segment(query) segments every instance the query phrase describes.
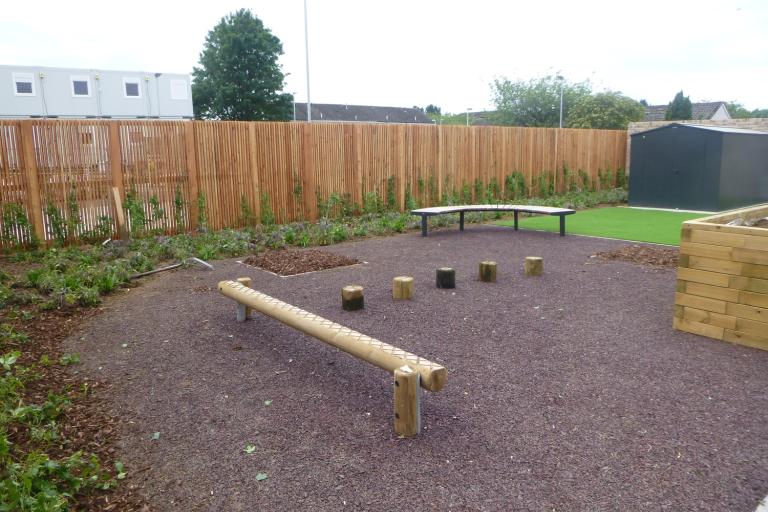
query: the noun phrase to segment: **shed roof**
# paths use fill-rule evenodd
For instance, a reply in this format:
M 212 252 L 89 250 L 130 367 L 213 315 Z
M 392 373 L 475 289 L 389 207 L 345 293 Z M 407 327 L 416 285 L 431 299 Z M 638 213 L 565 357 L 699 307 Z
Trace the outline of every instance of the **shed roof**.
M 714 126 L 677 123 L 668 124 L 632 134 L 632 137 L 654 131 L 665 129 L 672 127 L 678 128 L 679 127 L 706 130 L 724 133 L 758 135 L 764 135 L 768 136 L 768 132 L 754 130 L 720 126 Z

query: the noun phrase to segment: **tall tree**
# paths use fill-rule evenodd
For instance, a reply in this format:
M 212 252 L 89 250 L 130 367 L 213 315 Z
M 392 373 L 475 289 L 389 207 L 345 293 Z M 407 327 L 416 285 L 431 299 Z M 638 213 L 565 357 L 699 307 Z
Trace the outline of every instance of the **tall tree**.
M 591 94 L 591 85 L 588 81 L 577 83 L 572 83 L 554 76 L 550 75 L 525 81 L 511 81 L 505 78 L 496 79 L 491 87 L 496 110 L 493 121 L 499 124 L 506 125 L 537 127 L 559 127 L 560 113 L 560 96 L 562 87 L 563 101 L 563 115 L 564 125 L 567 124 L 570 109 L 582 98 Z
M 441 109 L 440 107 L 433 104 L 428 104 L 424 110 L 426 114 L 435 114 L 440 115 L 441 113 Z
M 682 90 L 676 94 L 673 100 L 668 107 L 665 116 L 665 120 L 689 120 L 693 118 L 692 109 L 692 105 L 689 97 L 685 97 Z
M 644 108 L 642 104 L 617 92 L 608 91 L 581 97 L 569 111 L 567 126 L 575 128 L 613 129 L 627 129 L 630 122 L 643 120 L 644 114 Z
M 224 17 L 208 34 L 199 61 L 200 67 L 195 67 L 192 73 L 193 79 L 192 89 L 194 109 L 198 118 L 234 120 L 289 120 L 292 114 L 292 95 L 280 92 L 284 86 L 284 76 L 277 60 L 282 53 L 282 43 L 250 10 L 241 9 Z
M 735 101 L 726 103 L 728 111 L 732 118 L 763 118 L 768 117 L 768 109 L 755 109 L 751 111 L 747 110 L 741 103 Z

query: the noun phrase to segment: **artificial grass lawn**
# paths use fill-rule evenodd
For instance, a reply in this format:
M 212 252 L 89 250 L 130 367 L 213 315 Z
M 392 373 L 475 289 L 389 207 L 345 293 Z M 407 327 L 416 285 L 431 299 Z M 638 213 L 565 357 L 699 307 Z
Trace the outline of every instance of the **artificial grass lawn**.
M 622 207 L 606 207 L 580 211 L 566 217 L 566 234 L 570 233 L 672 245 L 679 245 L 681 224 L 684 221 L 708 216 L 710 214 L 645 210 Z M 558 217 L 543 215 L 530 217 L 520 217 L 519 228 L 559 232 Z M 513 220 L 498 221 L 499 225 L 514 226 Z

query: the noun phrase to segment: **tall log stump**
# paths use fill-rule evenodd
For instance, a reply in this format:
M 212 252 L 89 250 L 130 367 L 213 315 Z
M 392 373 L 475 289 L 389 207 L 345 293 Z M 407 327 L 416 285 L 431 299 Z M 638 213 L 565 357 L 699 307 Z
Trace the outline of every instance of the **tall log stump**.
M 364 308 L 364 304 L 363 287 L 358 285 L 349 285 L 342 288 L 342 306 L 344 310 L 351 311 L 359 310 Z
M 437 268 L 436 275 L 436 284 L 437 288 L 451 289 L 455 288 L 455 269 L 447 267 Z
M 485 282 L 496 282 L 497 278 L 497 263 L 493 261 L 482 261 L 479 265 L 479 277 L 480 281 Z
M 524 268 L 526 276 L 541 276 L 543 272 L 543 257 L 526 257 L 525 262 Z
M 414 278 L 409 276 L 398 276 L 393 279 L 393 290 L 392 295 L 394 299 L 410 300 L 413 296 L 414 286 Z

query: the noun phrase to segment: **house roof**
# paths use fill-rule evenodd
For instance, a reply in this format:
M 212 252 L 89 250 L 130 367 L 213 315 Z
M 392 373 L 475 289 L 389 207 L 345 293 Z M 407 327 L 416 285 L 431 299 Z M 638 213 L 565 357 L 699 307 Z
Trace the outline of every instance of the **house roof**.
M 720 107 L 721 106 L 725 105 L 725 102 L 705 102 L 701 103 L 692 103 L 692 119 L 696 120 L 701 119 L 711 119 Z M 665 120 L 665 116 L 668 106 L 669 105 L 652 105 L 645 107 L 645 121 L 661 121 Z
M 768 132 L 746 129 L 718 126 L 699 125 L 684 123 L 671 123 L 666 125 L 660 126 L 632 134 L 631 136 L 642 135 L 649 133 L 647 132 L 663 130 L 673 128 L 686 128 L 703 130 L 734 134 L 744 134 L 768 136 Z
M 312 121 L 343 122 L 403 123 L 416 123 L 433 124 L 432 120 L 422 111 L 416 108 L 357 105 L 329 104 L 312 103 Z M 306 103 L 295 103 L 296 120 L 301 121 L 307 119 L 307 110 Z

